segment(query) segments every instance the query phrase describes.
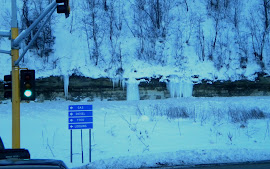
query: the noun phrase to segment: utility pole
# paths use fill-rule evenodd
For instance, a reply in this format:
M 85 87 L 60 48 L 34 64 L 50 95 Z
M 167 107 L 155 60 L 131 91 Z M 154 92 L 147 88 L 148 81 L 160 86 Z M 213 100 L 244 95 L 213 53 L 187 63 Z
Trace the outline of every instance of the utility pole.
M 19 69 L 19 65 L 14 65 L 15 61 L 19 58 L 19 46 L 17 46 L 11 45 L 11 50 L 12 64 L 11 62 L 12 70 L 12 148 L 15 149 L 19 149 L 20 147 L 20 96 Z M 12 0 L 11 7 L 12 11 L 11 26 L 11 44 L 18 37 L 19 33 L 18 28 L 17 13 L 17 9 L 16 0 Z

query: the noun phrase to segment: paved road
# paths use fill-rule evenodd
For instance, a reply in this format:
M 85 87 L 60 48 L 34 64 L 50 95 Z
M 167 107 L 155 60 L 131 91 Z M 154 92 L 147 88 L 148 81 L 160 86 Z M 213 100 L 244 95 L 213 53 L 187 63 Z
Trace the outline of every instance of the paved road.
M 254 162 L 236 163 L 212 164 L 199 165 L 189 166 L 169 166 L 155 167 L 158 169 L 270 169 L 270 161 L 261 161 L 259 162 Z M 152 169 L 154 169 L 153 167 Z

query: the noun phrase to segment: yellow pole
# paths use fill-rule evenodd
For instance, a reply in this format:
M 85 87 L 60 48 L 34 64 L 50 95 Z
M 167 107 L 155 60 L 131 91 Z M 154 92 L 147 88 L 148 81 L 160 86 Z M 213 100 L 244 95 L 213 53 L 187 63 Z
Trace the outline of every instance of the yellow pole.
M 20 92 L 19 73 L 19 66 L 15 66 L 14 63 L 19 57 L 19 49 L 15 49 L 13 48 L 11 49 L 12 61 L 12 148 L 15 149 L 19 149 L 20 147 Z M 15 28 L 11 28 L 11 34 L 12 40 L 17 39 L 15 38 L 19 35 L 18 31 L 18 27 L 13 27 Z

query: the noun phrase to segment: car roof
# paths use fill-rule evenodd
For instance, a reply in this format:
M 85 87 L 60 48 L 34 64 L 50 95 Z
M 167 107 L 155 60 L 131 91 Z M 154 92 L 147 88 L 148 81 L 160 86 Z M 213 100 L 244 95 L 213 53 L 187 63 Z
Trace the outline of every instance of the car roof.
M 45 159 L 23 159 L 25 160 L 17 159 L 6 159 L 4 160 L 0 160 L 0 169 L 22 169 L 31 168 L 52 169 L 68 169 L 66 165 L 65 165 L 63 161 L 59 160 Z

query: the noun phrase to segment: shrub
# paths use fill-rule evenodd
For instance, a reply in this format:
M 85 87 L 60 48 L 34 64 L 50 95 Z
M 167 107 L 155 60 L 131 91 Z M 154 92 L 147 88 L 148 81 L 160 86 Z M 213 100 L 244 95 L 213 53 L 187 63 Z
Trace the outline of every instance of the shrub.
M 265 114 L 258 108 L 254 108 L 249 110 L 247 110 L 243 108 L 229 108 L 229 113 L 228 111 L 229 118 L 230 118 L 232 122 L 236 123 L 240 122 L 239 123 L 243 122 L 241 123 L 246 123 L 248 120 L 253 119 L 261 119 L 265 118 Z
M 169 107 L 166 111 L 166 113 L 167 117 L 172 119 L 177 118 L 187 118 L 189 117 L 187 108 L 183 107 Z

